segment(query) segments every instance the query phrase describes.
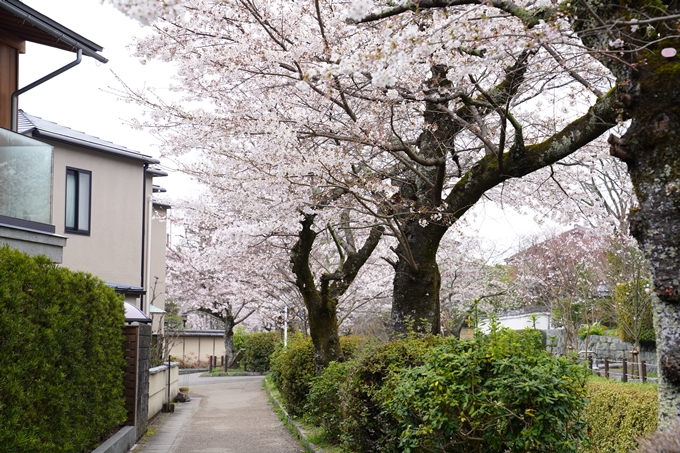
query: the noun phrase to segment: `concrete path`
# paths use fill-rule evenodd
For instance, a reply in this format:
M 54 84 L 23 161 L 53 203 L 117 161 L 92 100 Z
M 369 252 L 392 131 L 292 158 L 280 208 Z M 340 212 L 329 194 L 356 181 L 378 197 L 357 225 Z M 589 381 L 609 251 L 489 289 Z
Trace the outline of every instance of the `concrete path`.
M 274 411 L 262 387 L 262 376 L 250 377 L 201 378 L 197 375 L 191 375 L 188 379 L 192 401 L 188 403 L 177 404 L 175 412 L 169 415 L 157 430 L 154 436 L 150 437 L 142 447 L 134 449 L 133 453 L 295 453 L 304 452 L 302 448 L 283 425 Z M 184 376 L 180 376 L 181 385 L 187 383 Z

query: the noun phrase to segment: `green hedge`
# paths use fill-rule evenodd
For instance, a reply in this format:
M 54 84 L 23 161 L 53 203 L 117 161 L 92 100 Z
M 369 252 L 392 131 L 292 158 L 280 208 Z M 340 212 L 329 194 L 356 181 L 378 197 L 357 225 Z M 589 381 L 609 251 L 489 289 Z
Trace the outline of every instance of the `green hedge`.
M 3 451 L 40 452 L 84 452 L 126 420 L 126 413 L 123 395 L 123 370 L 125 365 L 123 347 L 124 310 L 122 300 L 101 281 L 89 274 L 73 272 L 55 265 L 46 257 L 32 257 L 4 246 L 0 251 L 0 356 L 0 443 Z
M 385 412 L 383 404 L 385 399 L 380 390 L 385 380 L 393 373 L 403 368 L 422 365 L 426 351 L 442 342 L 441 337 L 427 336 L 423 338 L 413 337 L 398 339 L 388 343 L 368 346 L 359 353 L 356 359 L 348 363 L 347 380 L 339 386 L 343 417 L 341 428 L 343 432 L 343 442 L 350 451 L 361 452 L 399 452 L 399 425 L 397 420 Z
M 340 386 L 347 380 L 351 361 L 341 362 L 331 362 L 321 375 L 312 378 L 311 386 L 307 398 L 305 413 L 308 421 L 315 425 L 323 428 L 323 437 L 325 441 L 335 444 L 340 443 L 343 434 L 344 418 L 342 408 L 342 398 L 340 394 Z
M 263 372 L 269 371 L 270 367 L 270 357 L 275 351 L 277 346 L 280 342 L 280 337 L 278 331 L 272 332 L 256 332 L 243 335 L 243 348 L 245 348 L 243 359 L 244 369 L 248 371 Z
M 271 367 L 273 381 L 279 390 L 289 413 L 294 416 L 299 416 L 304 413 L 313 380 L 315 376 L 314 349 L 311 337 L 304 337 L 299 334 L 290 339 L 288 347 L 284 349 L 281 344 L 272 356 Z M 340 337 L 341 348 L 346 359 L 351 359 L 360 348 L 363 339 L 352 336 Z
M 585 419 L 588 427 L 591 444 L 586 446 L 584 452 L 601 453 L 625 453 L 635 450 L 637 446 L 636 438 L 645 436 L 656 430 L 658 413 L 658 400 L 656 386 L 635 384 L 624 384 L 614 381 L 602 380 L 588 381 L 587 389 L 589 401 L 586 408 Z

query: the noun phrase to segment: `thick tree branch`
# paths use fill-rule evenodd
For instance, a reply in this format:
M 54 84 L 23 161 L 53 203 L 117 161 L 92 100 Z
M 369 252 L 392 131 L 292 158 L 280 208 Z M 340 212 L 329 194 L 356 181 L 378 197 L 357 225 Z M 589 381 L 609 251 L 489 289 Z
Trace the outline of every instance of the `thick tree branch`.
M 359 271 L 371 255 L 377 246 L 384 232 L 384 226 L 373 226 L 362 248 L 355 253 L 348 254 L 345 264 L 342 270 L 342 278 L 333 282 L 330 291 L 330 297 L 335 300 L 345 293 L 356 277 Z
M 548 18 L 557 13 L 557 10 L 552 8 L 538 8 L 534 10 L 528 10 L 508 1 L 496 0 L 487 1 L 483 0 L 414 0 L 393 8 L 390 8 L 381 12 L 369 15 L 361 19 L 358 23 L 365 23 L 372 22 L 391 17 L 408 12 L 417 12 L 420 10 L 436 8 L 443 8 L 467 5 L 489 5 L 508 13 L 520 19 L 526 26 L 530 28 L 538 25 L 540 21 Z
M 503 173 L 498 172 L 497 156 L 485 156 L 457 182 L 446 199 L 448 205 L 447 212 L 459 218 L 482 197 L 485 192 L 504 181 L 514 177 L 518 178 L 552 164 L 576 151 L 604 133 L 616 124 L 617 111 L 614 107 L 617 90 L 613 89 L 594 104 L 585 115 L 572 122 L 559 132 L 540 143 L 526 146 L 522 149 L 522 143 L 515 143 L 509 151 L 503 154 Z
M 304 219 L 300 222 L 302 225 L 302 229 L 299 233 L 299 238 L 292 248 L 290 254 L 291 262 L 293 265 L 293 271 L 296 277 L 295 283 L 303 295 L 308 294 L 312 294 L 317 292 L 313 274 L 310 267 L 309 259 L 311 252 L 317 233 L 311 229 L 316 215 L 310 214 L 304 214 Z

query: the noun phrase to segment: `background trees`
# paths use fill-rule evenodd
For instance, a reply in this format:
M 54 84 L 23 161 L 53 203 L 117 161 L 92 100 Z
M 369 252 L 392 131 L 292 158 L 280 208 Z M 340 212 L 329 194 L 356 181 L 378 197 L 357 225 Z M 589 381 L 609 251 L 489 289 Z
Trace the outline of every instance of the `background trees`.
M 226 354 L 226 367 L 230 365 L 235 355 L 233 336 L 235 327 L 260 310 L 267 304 L 264 293 L 261 274 L 253 272 L 253 268 L 260 266 L 267 257 L 263 249 L 254 244 L 244 243 L 247 237 L 237 224 L 230 224 L 225 217 L 214 212 L 210 203 L 196 204 L 191 208 L 184 208 L 182 219 L 175 219 L 175 228 L 182 226 L 182 232 L 175 239 L 174 245 L 169 248 L 167 274 L 169 296 L 181 305 L 183 312 L 194 314 L 198 313 L 205 314 L 219 321 L 220 328 L 224 329 L 224 342 Z

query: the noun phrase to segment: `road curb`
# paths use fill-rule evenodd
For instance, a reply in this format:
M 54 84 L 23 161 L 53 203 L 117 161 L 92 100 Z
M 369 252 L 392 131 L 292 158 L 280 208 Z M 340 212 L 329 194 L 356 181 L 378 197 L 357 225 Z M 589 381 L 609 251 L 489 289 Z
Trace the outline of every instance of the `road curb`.
M 322 449 L 310 442 L 303 428 L 291 417 L 278 399 L 274 396 L 268 383 L 266 377 L 263 379 L 265 390 L 270 399 L 281 411 L 287 419 L 289 424 L 293 427 L 296 435 L 301 442 L 302 446 L 306 448 L 308 452 L 315 453 L 325 453 Z

